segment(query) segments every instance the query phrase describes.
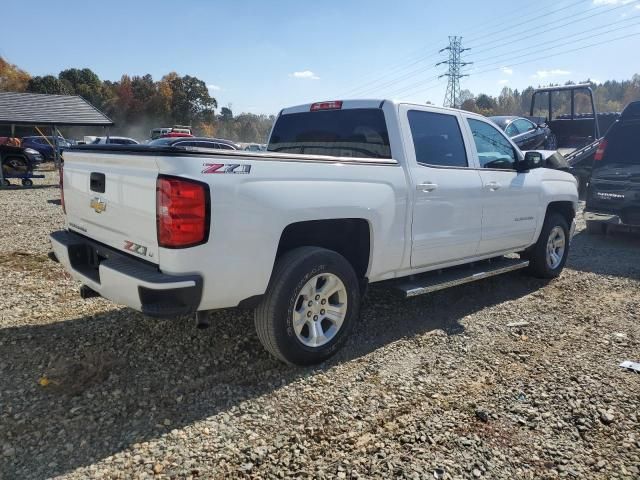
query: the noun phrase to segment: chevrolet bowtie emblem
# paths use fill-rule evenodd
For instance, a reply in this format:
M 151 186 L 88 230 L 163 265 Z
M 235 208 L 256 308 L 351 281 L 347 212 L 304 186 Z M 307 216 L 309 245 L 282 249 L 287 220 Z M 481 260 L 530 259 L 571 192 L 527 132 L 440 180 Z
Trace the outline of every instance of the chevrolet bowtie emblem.
M 105 211 L 107 206 L 105 201 L 98 197 L 95 197 L 91 199 L 90 203 L 90 207 L 97 213 L 101 213 Z

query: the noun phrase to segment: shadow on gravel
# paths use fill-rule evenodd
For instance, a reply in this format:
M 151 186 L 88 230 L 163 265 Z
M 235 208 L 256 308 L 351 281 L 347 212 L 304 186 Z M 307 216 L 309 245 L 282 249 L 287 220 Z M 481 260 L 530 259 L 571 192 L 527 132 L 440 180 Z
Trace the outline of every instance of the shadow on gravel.
M 609 275 L 636 279 L 640 279 L 640 263 L 637 258 L 640 254 L 640 232 L 632 232 L 616 231 L 603 235 L 597 235 L 589 234 L 584 230 L 575 235 L 573 239 L 567 265 L 571 269 L 605 275 Z
M 346 347 L 333 359 L 315 369 L 304 369 L 285 366 L 274 360 L 262 349 L 254 332 L 251 312 L 236 310 L 219 311 L 212 314 L 212 328 L 202 331 L 195 329 L 191 319 L 173 320 L 148 319 L 128 309 L 117 309 L 104 313 L 46 325 L 0 329 L 0 478 L 42 478 L 58 475 L 96 462 L 136 443 L 155 439 L 164 434 L 226 410 L 242 401 L 270 393 L 298 379 L 362 356 L 390 342 L 439 329 L 453 335 L 464 332 L 461 319 L 484 308 L 528 294 L 542 287 L 546 283 L 515 273 L 408 300 L 399 299 L 383 287 L 372 287 L 362 311 L 362 317 Z

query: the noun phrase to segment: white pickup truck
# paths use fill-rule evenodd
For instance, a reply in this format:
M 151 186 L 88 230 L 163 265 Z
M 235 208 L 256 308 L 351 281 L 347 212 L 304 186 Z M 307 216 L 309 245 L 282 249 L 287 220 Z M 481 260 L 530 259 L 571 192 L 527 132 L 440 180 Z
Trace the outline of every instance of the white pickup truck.
M 117 146 L 81 146 L 65 152 L 62 194 L 67 227 L 50 235 L 55 255 L 71 275 L 82 283 L 83 296 L 99 295 L 154 317 L 193 314 L 204 325 L 209 310 L 240 306 L 255 308 L 255 327 L 265 348 L 281 360 L 298 365 L 323 361 L 341 347 L 356 322 L 361 300 L 368 283 L 385 281 L 408 297 L 526 267 L 536 276 L 550 278 L 560 274 L 567 258 L 578 198 L 576 182 L 570 173 L 545 167 L 541 152 L 522 153 L 502 131 L 482 116 L 457 110 L 383 100 L 351 100 L 308 104 L 281 110 L 272 131 L 266 152 L 207 150 L 189 147 Z

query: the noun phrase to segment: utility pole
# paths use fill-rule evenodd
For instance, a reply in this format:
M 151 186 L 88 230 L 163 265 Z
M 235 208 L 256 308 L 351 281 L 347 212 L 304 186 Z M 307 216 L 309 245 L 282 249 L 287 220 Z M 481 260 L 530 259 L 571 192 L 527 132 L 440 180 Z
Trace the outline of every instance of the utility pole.
M 470 75 L 461 73 L 461 68 L 474 62 L 463 62 L 461 58 L 461 53 L 471 48 L 462 48 L 462 36 L 449 36 L 449 46 L 444 48 L 438 52 L 441 53 L 448 49 L 449 53 L 448 60 L 442 61 L 435 65 L 448 64 L 448 72 L 439 76 L 438 78 L 448 76 L 448 82 L 444 101 L 443 105 L 447 107 L 460 108 L 460 78 L 465 77 Z

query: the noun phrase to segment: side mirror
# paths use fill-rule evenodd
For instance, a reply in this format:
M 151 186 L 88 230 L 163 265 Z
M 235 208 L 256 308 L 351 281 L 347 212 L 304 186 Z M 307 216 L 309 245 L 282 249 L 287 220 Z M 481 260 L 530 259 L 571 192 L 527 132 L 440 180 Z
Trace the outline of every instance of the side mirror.
M 516 170 L 520 172 L 528 171 L 529 170 L 542 167 L 544 163 L 542 153 L 535 151 L 526 152 L 523 160 L 516 163 Z

